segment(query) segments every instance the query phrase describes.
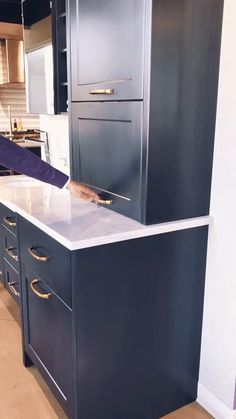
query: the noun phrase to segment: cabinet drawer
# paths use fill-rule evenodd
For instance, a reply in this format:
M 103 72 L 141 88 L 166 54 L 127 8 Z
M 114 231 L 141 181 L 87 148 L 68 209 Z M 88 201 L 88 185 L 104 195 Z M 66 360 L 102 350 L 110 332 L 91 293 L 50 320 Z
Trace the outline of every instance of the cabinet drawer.
M 67 304 L 71 307 L 71 288 L 70 265 L 70 252 L 63 246 L 26 220 L 19 216 L 20 255 L 22 259 L 36 274 L 40 276 L 47 285 Z
M 18 304 L 19 304 L 20 298 L 20 280 L 18 272 L 11 266 L 5 258 L 4 259 L 4 269 L 5 285 L 8 291 Z
M 17 232 L 16 213 L 8 208 L 2 204 L 1 205 L 1 221 L 3 225 L 9 229 L 12 233 L 16 235 Z
M 29 268 L 22 264 L 22 291 L 25 350 L 28 354 L 35 365 L 40 371 L 48 384 L 69 416 L 72 417 L 72 379 L 73 375 L 72 366 L 72 312 L 39 277 L 35 279 L 35 274 Z
M 3 254 L 5 259 L 13 266 L 16 271 L 19 271 L 19 257 L 17 243 L 17 239 L 15 235 L 5 227 L 2 224 L 1 228 L 2 240 Z

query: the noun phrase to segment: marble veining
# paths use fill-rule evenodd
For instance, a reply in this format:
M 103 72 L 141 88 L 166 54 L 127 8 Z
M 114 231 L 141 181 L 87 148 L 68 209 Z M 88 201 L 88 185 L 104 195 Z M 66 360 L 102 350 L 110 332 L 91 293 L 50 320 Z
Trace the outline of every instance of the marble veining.
M 84 201 L 71 195 L 68 190 L 60 190 L 55 187 L 27 177 L 19 175 L 20 176 L 6 176 L 0 178 L 0 201 L 12 210 L 17 212 L 70 250 L 80 249 L 99 245 L 142 237 L 211 224 L 213 218 L 209 216 L 145 226 L 136 221 L 117 213 L 89 202 Z

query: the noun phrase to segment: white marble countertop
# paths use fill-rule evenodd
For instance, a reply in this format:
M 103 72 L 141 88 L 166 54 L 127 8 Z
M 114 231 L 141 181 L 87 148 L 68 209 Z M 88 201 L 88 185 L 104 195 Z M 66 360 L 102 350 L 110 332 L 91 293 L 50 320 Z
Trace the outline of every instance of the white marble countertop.
M 212 217 L 208 216 L 153 225 L 149 226 L 145 226 L 129 218 L 97 205 L 93 203 L 89 203 L 78 198 L 73 197 L 68 190 L 60 190 L 57 188 L 27 177 L 19 175 L 20 176 L 8 176 L 0 177 L 0 201 L 10 209 L 15 211 L 41 229 L 70 250 L 74 250 L 142 237 L 164 233 L 211 224 Z

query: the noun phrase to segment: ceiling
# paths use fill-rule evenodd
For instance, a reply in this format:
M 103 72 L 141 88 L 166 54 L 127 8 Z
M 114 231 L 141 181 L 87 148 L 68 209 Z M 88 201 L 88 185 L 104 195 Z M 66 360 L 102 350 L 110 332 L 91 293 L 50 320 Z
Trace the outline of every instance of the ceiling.
M 21 0 L 0 0 L 0 22 L 16 23 L 21 24 Z

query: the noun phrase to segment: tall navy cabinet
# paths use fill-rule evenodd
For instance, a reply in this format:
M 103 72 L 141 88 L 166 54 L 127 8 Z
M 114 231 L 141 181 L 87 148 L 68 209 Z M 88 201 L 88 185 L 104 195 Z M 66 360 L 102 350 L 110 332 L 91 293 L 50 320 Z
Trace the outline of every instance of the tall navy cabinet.
M 148 224 L 208 215 L 209 205 L 214 137 L 223 0 L 119 0 L 74 0 L 69 2 L 71 37 L 70 65 L 71 69 L 70 98 L 72 144 L 71 148 L 73 177 L 95 188 L 111 204 L 110 208 Z

